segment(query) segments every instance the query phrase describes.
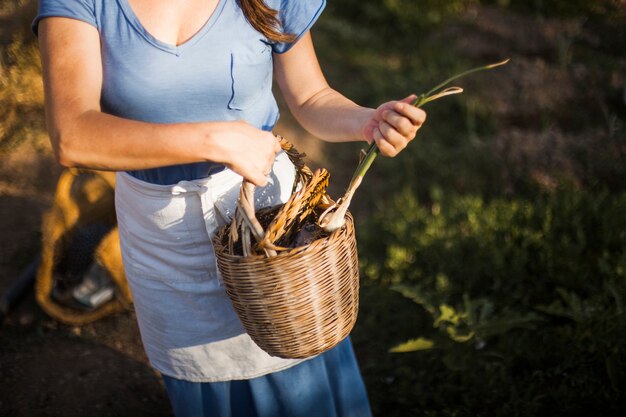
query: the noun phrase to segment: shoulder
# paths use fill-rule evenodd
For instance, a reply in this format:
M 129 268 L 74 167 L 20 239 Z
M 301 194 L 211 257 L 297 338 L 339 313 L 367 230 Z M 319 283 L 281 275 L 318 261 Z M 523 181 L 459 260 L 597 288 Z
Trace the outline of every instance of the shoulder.
M 80 11 L 87 10 L 95 13 L 97 7 L 97 3 L 99 3 L 103 0 L 39 0 L 39 4 L 38 7 L 39 13 L 52 10 L 65 10 L 72 11 L 70 10 Z
M 313 11 L 320 11 L 326 6 L 326 0 L 265 0 L 265 4 L 269 7 L 279 12 L 279 14 L 309 14 Z
M 283 32 L 295 35 L 297 40 L 303 36 L 315 23 L 321 15 L 326 5 L 326 0 L 266 0 L 267 6 L 272 8 L 277 11 L 282 27 Z M 294 43 L 289 44 L 278 44 L 274 45 L 274 52 L 281 53 L 286 52 Z
M 38 35 L 38 26 L 40 21 L 45 18 L 52 17 L 61 17 L 70 18 L 83 21 L 93 26 L 98 27 L 98 20 L 97 15 L 98 5 L 104 0 L 39 0 L 38 12 L 32 24 L 32 28 L 35 34 Z

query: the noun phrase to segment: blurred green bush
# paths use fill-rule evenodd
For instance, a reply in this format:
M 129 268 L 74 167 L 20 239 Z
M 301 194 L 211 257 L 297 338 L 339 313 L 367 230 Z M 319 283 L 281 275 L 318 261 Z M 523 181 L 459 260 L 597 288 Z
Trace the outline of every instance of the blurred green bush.
M 609 14 L 625 12 L 626 3 L 622 0 L 485 0 L 482 1 L 485 3 L 497 4 L 504 7 L 512 7 L 519 10 L 530 11 L 539 14 L 544 15 L 564 17 L 577 16 L 588 16 L 592 15 L 605 16 Z
M 626 381 L 626 318 L 624 314 L 626 289 L 626 196 L 567 189 L 537 196 L 533 199 L 496 199 L 488 202 L 481 198 L 433 189 L 429 205 L 420 204 L 411 192 L 404 190 L 360 229 L 360 245 L 365 278 L 391 287 L 419 305 L 430 318 L 431 325 L 415 325 L 414 344 L 399 345 L 401 351 L 421 350 L 406 357 L 405 367 L 414 367 L 414 374 L 404 371 L 413 385 L 410 391 L 396 393 L 413 399 L 412 410 L 433 413 L 424 415 L 527 415 L 578 415 L 582 408 L 590 406 L 601 415 L 618 415 L 625 400 L 621 388 Z M 389 339 L 394 341 L 393 330 L 387 330 Z M 411 320 L 407 316 L 395 320 Z
M 376 416 L 550 416 L 622 415 L 626 397 L 622 390 L 626 380 L 626 158 L 625 103 L 621 103 L 625 4 L 622 0 L 562 1 L 410 1 L 338 0 L 329 4 L 318 33 L 320 56 L 332 84 L 364 104 L 374 105 L 409 92 L 422 92 L 456 72 L 503 57 L 499 48 L 513 54 L 512 64 L 466 84 L 466 94 L 429 105 L 428 120 L 417 141 L 394 160 L 378 159 L 352 203 L 359 222 L 357 229 L 363 281 L 362 308 L 353 336 Z M 535 21 L 555 23 L 531 42 L 544 42 L 561 21 L 578 28 L 548 44 L 524 50 Z M 493 20 L 480 22 L 481 4 L 502 16 L 515 15 L 514 28 Z M 465 44 L 480 51 L 470 56 L 454 46 L 465 36 L 480 42 L 483 35 L 493 42 L 490 47 Z M 337 165 L 357 166 L 353 148 L 332 152 Z M 527 84 L 516 82 L 538 77 Z M 539 104 L 555 102 L 562 107 Z
M 418 1 L 412 0 L 343 0 L 329 3 L 329 10 L 333 15 L 361 23 L 365 26 L 373 25 L 382 30 L 397 31 L 422 29 L 441 22 L 445 19 L 457 15 L 465 6 L 477 0 L 422 0 Z

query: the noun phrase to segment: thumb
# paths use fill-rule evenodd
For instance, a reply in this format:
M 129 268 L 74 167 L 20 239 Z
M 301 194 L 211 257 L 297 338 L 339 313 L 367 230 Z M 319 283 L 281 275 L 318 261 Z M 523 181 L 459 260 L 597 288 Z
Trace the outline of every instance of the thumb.
M 274 150 L 275 154 L 277 154 L 282 151 L 282 147 L 278 138 L 276 138 L 275 143 Z
M 411 94 L 405 98 L 399 101 L 401 102 L 409 104 L 411 104 L 417 99 L 417 95 L 415 94 Z

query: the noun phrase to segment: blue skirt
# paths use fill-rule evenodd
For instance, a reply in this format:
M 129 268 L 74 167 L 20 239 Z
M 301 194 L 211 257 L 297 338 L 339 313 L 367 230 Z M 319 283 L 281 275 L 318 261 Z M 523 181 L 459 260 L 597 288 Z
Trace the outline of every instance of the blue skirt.
M 370 417 L 371 413 L 365 387 L 354 354 L 350 339 L 348 337 L 334 348 L 316 357 L 282 371 L 251 379 L 209 383 L 198 383 L 175 379 L 164 375 L 163 379 L 176 417 L 309 417 L 313 416 L 334 417 Z

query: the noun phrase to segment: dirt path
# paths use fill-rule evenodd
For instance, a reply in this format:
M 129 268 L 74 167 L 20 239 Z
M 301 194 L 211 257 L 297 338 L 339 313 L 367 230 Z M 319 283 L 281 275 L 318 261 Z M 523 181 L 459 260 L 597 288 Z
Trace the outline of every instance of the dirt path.
M 133 313 L 122 314 L 81 328 L 60 325 L 40 311 L 31 292 L 5 320 L 0 330 L 0 416 L 145 416 L 171 416 L 171 410 L 160 379 L 147 364 L 136 326 Z M 12 284 L 23 268 L 31 262 L 39 248 L 41 216 L 51 203 L 55 185 L 60 169 L 48 153 L 30 152 L 25 147 L 18 152 L 3 156 L 0 173 L 0 293 Z
M 136 330 L 130 317 L 116 317 L 94 329 L 93 339 L 72 333 L 71 329 L 41 326 L 35 332 L 28 329 L 4 328 L 0 340 L 2 347 L 0 358 L 0 376 L 2 387 L 0 391 L 0 415 L 5 416 L 136 416 L 171 416 L 171 411 L 159 377 L 146 366 L 144 357 L 137 359 L 125 352 L 130 347 L 124 345 L 129 342 L 131 351 L 136 349 L 136 340 L 123 341 L 117 340 L 114 347 L 107 346 L 101 339 L 115 335 L 136 335 Z

